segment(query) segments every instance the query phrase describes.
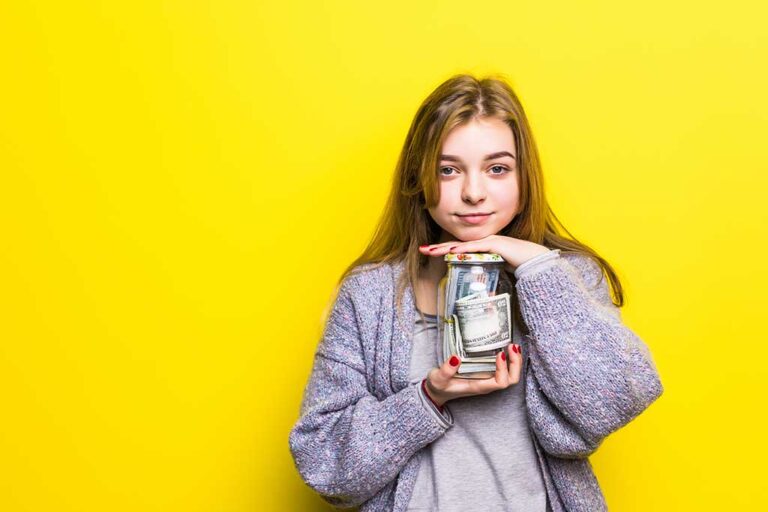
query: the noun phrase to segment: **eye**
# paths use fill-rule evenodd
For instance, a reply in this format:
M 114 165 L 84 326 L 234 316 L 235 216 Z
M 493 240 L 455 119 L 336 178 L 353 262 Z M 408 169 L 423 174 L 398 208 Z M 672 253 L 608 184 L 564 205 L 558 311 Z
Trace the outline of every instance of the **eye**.
M 441 171 L 447 170 L 451 171 L 455 170 L 454 168 L 450 167 L 442 167 L 439 169 L 439 173 L 443 176 L 450 176 L 453 174 L 445 174 Z
M 510 170 L 506 167 L 502 165 L 495 165 L 491 167 L 491 170 L 496 169 L 500 169 L 505 172 L 491 172 L 491 174 L 498 175 L 502 174 L 507 171 L 509 171 Z

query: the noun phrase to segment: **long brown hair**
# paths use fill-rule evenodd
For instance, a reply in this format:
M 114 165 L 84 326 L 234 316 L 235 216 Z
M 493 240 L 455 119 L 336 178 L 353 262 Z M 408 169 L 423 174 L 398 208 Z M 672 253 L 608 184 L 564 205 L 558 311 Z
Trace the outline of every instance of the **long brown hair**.
M 392 187 L 385 207 L 372 238 L 363 253 L 347 267 L 339 280 L 337 290 L 344 279 L 359 270 L 362 264 L 371 269 L 390 262 L 405 262 L 405 269 L 397 286 L 396 301 L 398 311 L 407 285 L 416 283 L 420 268 L 427 263 L 428 256 L 422 255 L 417 248 L 421 245 L 437 243 L 442 230 L 426 210 L 439 202 L 438 166 L 440 153 L 444 140 L 452 129 L 478 117 L 493 116 L 505 121 L 512 130 L 517 148 L 517 162 L 520 173 L 520 213 L 498 234 L 533 242 L 553 249 L 584 254 L 596 261 L 607 275 L 613 290 L 614 304 L 620 307 L 624 304 L 622 285 L 612 267 L 592 249 L 572 236 L 559 221 L 546 200 L 540 159 L 529 123 L 520 101 L 505 77 L 498 74 L 479 79 L 467 74 L 457 74 L 442 82 L 423 102 L 413 119 L 397 163 Z

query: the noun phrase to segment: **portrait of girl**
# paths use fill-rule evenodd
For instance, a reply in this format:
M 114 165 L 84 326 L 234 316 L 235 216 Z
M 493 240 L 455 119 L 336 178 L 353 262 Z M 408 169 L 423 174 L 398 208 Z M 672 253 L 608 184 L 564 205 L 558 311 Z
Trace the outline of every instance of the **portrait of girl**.
M 647 344 L 623 323 L 620 308 L 625 304 L 621 283 L 608 261 L 568 232 L 549 205 L 537 145 L 520 99 L 504 77 L 457 74 L 442 82 L 419 106 L 403 144 L 385 208 L 367 248 L 342 274 L 317 348 L 296 421 L 289 433 L 289 449 L 301 479 L 327 502 L 340 508 L 358 507 L 362 511 L 495 511 L 546 512 L 607 510 L 606 501 L 589 458 L 607 437 L 633 420 L 662 395 L 664 388 Z M 493 378 L 471 379 L 458 377 L 461 361 L 455 356 L 441 361 L 437 354 L 438 284 L 447 272 L 446 254 L 495 253 L 505 260 L 500 286 L 512 295 L 512 342 L 496 356 Z

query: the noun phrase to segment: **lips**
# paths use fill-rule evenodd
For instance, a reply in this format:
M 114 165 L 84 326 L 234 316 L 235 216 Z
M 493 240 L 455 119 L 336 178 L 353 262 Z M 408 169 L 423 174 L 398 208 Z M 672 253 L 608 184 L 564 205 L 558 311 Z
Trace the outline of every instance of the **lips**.
M 493 214 L 489 213 L 477 213 L 479 214 L 459 215 L 457 216 L 466 223 L 474 225 L 480 224 L 489 218 Z

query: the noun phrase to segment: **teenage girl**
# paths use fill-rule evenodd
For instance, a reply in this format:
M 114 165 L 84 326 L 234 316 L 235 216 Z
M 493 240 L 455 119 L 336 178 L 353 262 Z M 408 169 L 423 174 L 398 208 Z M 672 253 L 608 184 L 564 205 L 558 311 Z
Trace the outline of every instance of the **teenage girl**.
M 393 187 L 379 226 L 365 252 L 345 270 L 318 348 L 297 421 L 289 435 L 290 450 L 302 479 L 328 502 L 343 508 L 359 506 L 361 511 L 599 511 L 608 508 L 588 458 L 606 437 L 636 417 L 664 392 L 648 347 L 621 321 L 622 287 L 613 269 L 603 258 L 564 229 L 547 203 L 536 146 L 523 107 L 507 81 L 497 76 L 483 79 L 459 74 L 442 83 L 421 105 L 409 130 L 397 166 Z M 514 298 L 513 342 L 497 356 L 495 377 L 483 379 L 458 378 L 459 359 L 440 360 L 436 304 L 438 281 L 446 274 L 445 254 L 450 253 L 493 252 L 506 261 L 498 292 L 508 291 Z

